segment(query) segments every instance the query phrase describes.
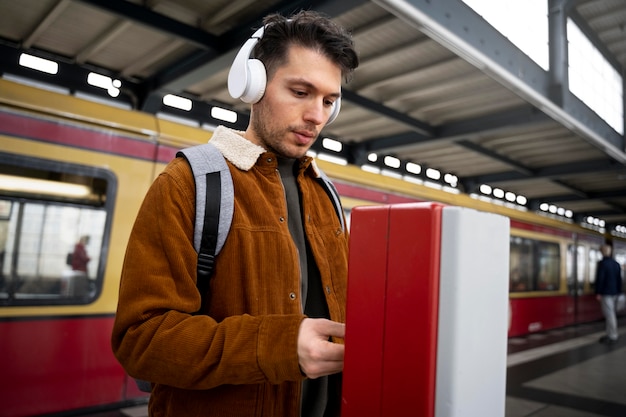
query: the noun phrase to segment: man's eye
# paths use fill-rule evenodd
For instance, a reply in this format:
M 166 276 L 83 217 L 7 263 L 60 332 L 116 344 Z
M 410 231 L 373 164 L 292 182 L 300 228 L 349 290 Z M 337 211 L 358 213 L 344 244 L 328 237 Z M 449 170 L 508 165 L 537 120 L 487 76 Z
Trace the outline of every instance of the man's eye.
M 303 91 L 293 90 L 294 91 L 294 95 L 301 97 L 302 97 L 306 96 L 306 92 Z

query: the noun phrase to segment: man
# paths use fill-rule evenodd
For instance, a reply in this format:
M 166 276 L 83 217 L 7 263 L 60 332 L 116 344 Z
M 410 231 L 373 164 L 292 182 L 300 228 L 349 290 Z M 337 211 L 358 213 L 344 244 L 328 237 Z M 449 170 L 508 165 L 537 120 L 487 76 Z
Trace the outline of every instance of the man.
M 616 313 L 618 296 L 622 293 L 622 286 L 621 269 L 618 262 L 611 258 L 612 248 L 607 244 L 603 244 L 600 249 L 604 258 L 598 262 L 596 271 L 595 288 L 596 297 L 601 304 L 602 311 L 606 321 L 606 335 L 602 336 L 599 341 L 601 343 L 611 344 L 616 343 L 618 339 L 617 320 Z
M 218 257 L 207 293 L 200 293 L 196 284 L 197 254 L 193 248 L 195 185 L 188 163 L 182 158 L 175 158 L 157 178 L 145 198 L 130 237 L 122 273 L 119 302 L 112 338 L 113 352 L 131 376 L 153 382 L 149 406 L 150 416 L 267 416 L 339 416 L 341 373 L 343 366 L 348 237 L 327 194 L 317 181 L 320 174 L 313 160 L 305 155 L 327 122 L 338 110 L 342 78 L 348 78 L 359 62 L 352 42 L 346 31 L 315 12 L 301 12 L 287 19 L 275 14 L 264 19 L 264 30 L 255 37 L 254 57 L 264 63 L 267 83 L 251 106 L 250 124 L 244 133 L 218 126 L 211 140 L 227 160 L 235 190 L 234 213 L 229 235 Z

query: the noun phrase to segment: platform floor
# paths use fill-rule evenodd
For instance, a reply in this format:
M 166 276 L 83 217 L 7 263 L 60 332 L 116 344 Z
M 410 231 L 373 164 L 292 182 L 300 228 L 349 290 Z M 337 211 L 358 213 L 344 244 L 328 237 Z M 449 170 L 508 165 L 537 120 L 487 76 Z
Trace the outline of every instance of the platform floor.
M 608 346 L 597 342 L 604 333 L 604 323 L 599 322 L 575 326 L 548 332 L 535 334 L 521 338 L 511 338 L 508 342 L 506 404 L 505 416 L 467 416 L 477 417 L 626 417 L 626 317 L 619 319 L 620 327 L 620 338 L 617 344 Z M 89 417 L 147 417 L 147 406 L 139 406 L 106 413 L 93 414 Z
M 506 417 L 626 417 L 626 319 L 620 318 L 620 339 L 616 344 L 608 346 L 597 342 L 604 333 L 604 323 L 596 323 L 581 325 L 556 331 L 533 335 L 523 338 L 514 338 L 509 340 L 507 379 Z

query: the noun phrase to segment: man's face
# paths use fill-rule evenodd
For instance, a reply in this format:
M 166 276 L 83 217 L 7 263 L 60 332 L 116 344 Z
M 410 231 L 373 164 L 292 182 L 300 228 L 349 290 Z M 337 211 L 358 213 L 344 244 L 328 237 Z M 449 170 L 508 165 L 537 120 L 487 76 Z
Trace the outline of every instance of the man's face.
M 330 117 L 333 103 L 340 97 L 341 83 L 341 71 L 339 67 L 317 51 L 299 46 L 291 46 L 288 51 L 288 61 L 278 68 L 272 79 L 268 81 L 265 93 L 262 99 L 252 106 L 250 125 L 245 135 L 251 141 L 286 158 L 301 158 L 312 145 Z

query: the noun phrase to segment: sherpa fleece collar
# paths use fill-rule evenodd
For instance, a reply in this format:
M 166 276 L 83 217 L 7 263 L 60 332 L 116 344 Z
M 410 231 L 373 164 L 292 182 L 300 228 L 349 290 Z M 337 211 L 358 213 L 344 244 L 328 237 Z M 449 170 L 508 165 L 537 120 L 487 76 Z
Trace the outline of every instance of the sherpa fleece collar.
M 267 151 L 262 147 L 251 142 L 244 137 L 244 132 L 231 129 L 224 126 L 218 126 L 209 141 L 221 152 L 223 156 L 235 166 L 240 169 L 246 171 L 250 170 L 254 166 L 260 155 Z M 310 166 L 313 170 L 315 177 L 320 177 L 320 172 L 315 162 L 315 160 L 309 157 L 304 157 L 311 160 Z

